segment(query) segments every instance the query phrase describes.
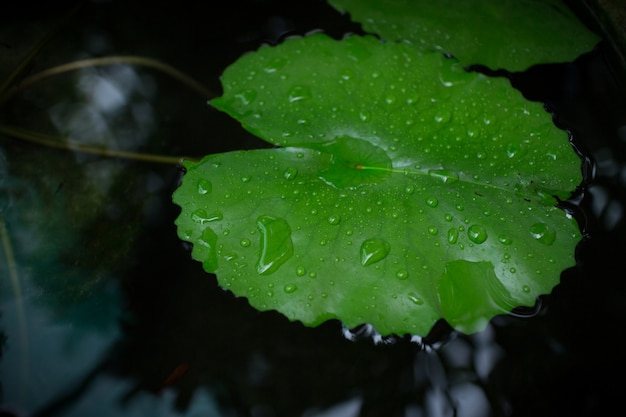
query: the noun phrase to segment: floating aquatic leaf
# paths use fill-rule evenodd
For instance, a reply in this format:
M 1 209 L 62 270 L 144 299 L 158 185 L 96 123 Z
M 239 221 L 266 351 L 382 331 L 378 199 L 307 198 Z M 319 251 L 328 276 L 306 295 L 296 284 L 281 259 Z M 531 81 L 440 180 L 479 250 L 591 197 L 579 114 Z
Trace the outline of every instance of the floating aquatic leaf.
M 558 283 L 560 272 L 574 263 L 573 252 L 580 235 L 576 223 L 555 206 L 553 195 L 566 199 L 580 181 L 580 160 L 569 145 L 567 133 L 556 128 L 540 104 L 526 101 L 507 81 L 465 72 L 457 62 L 438 53 L 419 55 L 410 44 L 384 44 L 372 37 L 350 37 L 338 42 L 320 33 L 246 54 L 223 74 L 224 95 L 211 103 L 240 121 L 245 128 L 281 148 L 209 155 L 199 163 L 187 162 L 183 182 L 172 198 L 183 210 L 176 222 L 181 239 L 194 243 L 192 256 L 217 275 L 220 285 L 247 299 L 258 310 L 277 310 L 310 326 L 336 317 L 351 327 L 368 322 L 384 334 L 426 334 L 442 316 L 457 329 L 468 332 L 480 330 L 491 317 L 521 305 L 532 306 L 539 294 L 548 293 Z
M 573 61 L 578 56 L 591 50 L 600 38 L 588 30 L 562 1 L 554 0 L 393 0 L 383 2 L 376 0 L 329 0 L 330 4 L 342 11 L 348 11 L 354 20 L 362 23 L 364 29 L 391 41 L 409 41 L 421 51 L 440 50 L 453 55 L 465 65 L 482 64 L 494 69 L 506 69 L 512 71 L 522 71 L 535 64 Z

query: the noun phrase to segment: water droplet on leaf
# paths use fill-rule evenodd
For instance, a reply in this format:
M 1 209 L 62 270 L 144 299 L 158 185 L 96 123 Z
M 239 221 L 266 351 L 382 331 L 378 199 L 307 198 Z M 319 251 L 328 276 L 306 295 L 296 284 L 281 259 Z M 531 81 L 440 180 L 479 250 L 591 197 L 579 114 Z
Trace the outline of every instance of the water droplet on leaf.
M 430 207 L 434 208 L 438 206 L 438 201 L 436 198 L 432 197 L 431 197 L 426 200 L 426 204 Z
M 423 305 L 423 300 L 415 294 L 414 293 L 410 293 L 406 296 L 408 296 L 408 298 L 413 304 L 418 305 Z
M 511 143 L 507 148 L 506 153 L 507 151 L 507 156 L 510 158 L 515 158 L 515 157 L 519 158 L 527 154 L 527 145 L 524 143 Z
M 286 180 L 291 180 L 295 179 L 298 173 L 298 171 L 296 168 L 290 167 L 284 171 L 283 175 Z
M 388 254 L 390 250 L 390 246 L 388 242 L 380 238 L 371 238 L 373 239 L 368 239 L 363 242 L 360 249 L 360 254 L 361 264 L 364 266 L 368 266 L 380 261 L 384 259 Z
M 271 60 L 265 68 L 265 72 L 269 73 L 273 73 L 282 68 L 286 64 L 287 60 L 284 58 L 280 57 L 276 57 Z
M 198 239 L 192 250 L 192 253 L 195 259 L 201 260 L 204 269 L 209 272 L 214 272 L 218 266 L 217 249 L 216 251 L 217 236 L 213 230 L 209 227 L 208 227 L 203 230 L 201 235 Z
M 459 178 L 458 174 L 452 171 L 443 169 L 438 169 L 434 170 L 429 170 L 428 173 L 431 176 L 440 179 L 444 183 L 449 184 L 457 182 Z
M 543 223 L 537 223 L 532 226 L 530 231 L 533 237 L 543 244 L 548 245 L 552 245 L 556 238 L 556 231 L 547 225 Z
M 294 284 L 288 284 L 284 286 L 284 292 L 289 294 L 294 292 L 297 290 L 297 286 Z
M 257 266 L 257 272 L 264 275 L 269 274 L 275 271 L 293 255 L 293 244 L 291 238 L 291 229 L 288 223 L 283 219 L 265 215 L 261 216 L 257 219 L 257 226 L 260 232 L 260 243 L 261 249 Z
M 396 273 L 396 277 L 400 280 L 404 280 L 408 278 L 409 275 L 407 271 L 405 270 L 401 270 Z
M 197 184 L 197 188 L 198 194 L 203 195 L 210 193 L 212 190 L 212 186 L 211 182 L 205 179 L 200 179 Z
M 451 114 L 448 112 L 441 112 L 434 117 L 434 120 L 438 123 L 443 123 L 448 122 L 451 118 Z
M 235 95 L 235 98 L 239 100 L 241 104 L 245 105 L 249 105 L 252 101 L 254 101 L 257 96 L 257 92 L 254 90 L 247 90 L 243 92 Z
M 339 224 L 341 220 L 341 216 L 337 215 L 330 215 L 328 219 L 328 223 L 332 225 L 337 225 Z
M 191 218 L 195 223 L 203 224 L 207 222 L 217 221 L 223 219 L 223 215 L 219 210 L 209 214 L 205 209 L 198 209 L 192 212 Z
M 311 96 L 311 92 L 308 86 L 294 86 L 289 92 L 289 102 L 294 102 L 310 98 Z
M 498 241 L 503 244 L 505 245 L 509 245 L 513 242 L 512 241 L 508 236 L 504 235 L 500 235 L 498 238 Z
M 487 240 L 487 233 L 484 227 L 478 224 L 474 224 L 468 228 L 468 238 L 473 242 L 477 244 L 481 244 Z
M 459 231 L 455 228 L 450 228 L 448 231 L 447 239 L 449 244 L 454 244 L 457 242 L 459 235 Z

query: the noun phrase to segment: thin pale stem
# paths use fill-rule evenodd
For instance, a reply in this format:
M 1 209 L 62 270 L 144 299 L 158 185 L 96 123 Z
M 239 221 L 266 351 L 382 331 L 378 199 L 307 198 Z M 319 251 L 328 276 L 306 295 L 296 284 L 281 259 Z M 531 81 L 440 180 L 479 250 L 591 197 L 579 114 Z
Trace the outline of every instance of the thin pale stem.
M 193 158 L 178 156 L 159 155 L 117 150 L 100 147 L 86 145 L 66 139 L 60 139 L 36 132 L 26 130 L 12 126 L 0 125 L 0 133 L 16 138 L 44 146 L 84 153 L 111 157 L 167 164 L 181 164 L 183 160 L 193 160 Z
M 0 105 L 8 100 L 14 95 L 20 91 L 44 79 L 64 73 L 84 68 L 92 67 L 118 65 L 131 65 L 142 66 L 158 70 L 176 79 L 209 99 L 216 97 L 216 95 L 194 79 L 170 65 L 151 58 L 138 56 L 109 56 L 107 57 L 91 58 L 75 61 L 50 68 L 29 76 L 7 91 L 0 99 Z

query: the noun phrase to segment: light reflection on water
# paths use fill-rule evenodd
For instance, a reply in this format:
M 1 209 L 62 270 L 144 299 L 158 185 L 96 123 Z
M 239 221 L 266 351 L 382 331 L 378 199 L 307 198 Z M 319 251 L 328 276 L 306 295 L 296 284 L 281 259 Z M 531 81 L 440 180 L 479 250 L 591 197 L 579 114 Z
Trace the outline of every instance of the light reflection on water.
M 105 69 L 91 68 L 80 70 L 76 75 L 75 92 L 68 92 L 70 97 L 76 97 L 75 100 L 67 100 L 56 103 L 48 111 L 50 119 L 57 130 L 70 140 L 74 140 L 86 145 L 97 145 L 105 148 L 125 150 L 137 150 L 152 138 L 158 125 L 155 121 L 155 115 L 152 102 L 157 92 L 156 84 L 151 76 L 138 74 L 131 66 L 114 66 Z M 86 156 L 77 152 L 78 159 Z
M 37 415 L 303 415 L 310 417 L 373 415 L 448 416 L 548 415 L 556 410 L 575 411 L 578 404 L 567 389 L 576 375 L 590 400 L 610 404 L 612 392 L 595 389 L 593 378 L 599 376 L 594 369 L 622 370 L 612 335 L 615 329 L 623 328 L 624 288 L 615 283 L 612 268 L 623 241 L 605 237 L 623 231 L 624 192 L 626 164 L 623 156 L 623 119 L 598 135 L 598 122 L 590 111 L 586 119 L 566 105 L 561 106 L 565 122 L 578 126 L 577 138 L 592 153 L 596 162 L 596 183 L 588 191 L 590 229 L 599 237 L 581 250 L 585 265 L 563 274 L 563 283 L 531 320 L 528 317 L 497 317 L 485 331 L 472 336 L 446 334 L 427 350 L 422 339 L 380 337 L 365 329 L 346 332 L 339 323 L 329 322 L 316 330 L 290 323 L 279 314 L 252 311 L 244 300 L 234 298 L 221 290 L 191 259 L 177 238 L 172 222 L 177 214 L 169 199 L 181 173 L 178 168 L 49 149 L 0 137 L 0 210 L 17 257 L 26 328 L 18 328 L 17 308 L 10 285 L 0 279 L 0 329 L 9 338 L 1 350 L 0 377 L 2 378 L 1 406 Z M 28 90 L 0 114 L 0 120 L 53 131 L 56 135 L 104 148 L 195 155 L 260 145 L 241 131 L 238 125 L 210 111 L 204 98 L 185 93 L 180 85 L 156 73 L 128 65 L 84 69 Z M 215 83 L 222 68 L 259 41 L 278 41 L 284 36 L 324 26 L 321 18 L 345 32 L 359 30 L 312 1 L 307 12 L 277 1 L 288 18 L 276 10 L 258 10 L 249 5 L 256 20 L 241 17 L 241 5 L 233 3 L 230 17 L 202 15 L 202 19 L 214 19 L 192 33 L 188 23 L 193 10 L 165 38 L 147 26 L 143 35 L 145 51 L 161 50 L 171 64 L 180 63 L 196 75 L 206 70 L 205 83 Z M 48 66 L 55 46 L 68 57 L 114 53 L 122 42 L 133 42 L 98 26 L 99 17 L 85 12 L 82 22 L 90 22 L 79 45 L 61 48 L 53 42 L 51 51 L 42 51 Z M 602 56 L 581 63 L 581 68 L 569 68 L 571 77 L 579 82 L 590 77 L 588 67 L 598 66 Z M 118 17 L 124 36 L 130 27 L 142 34 L 128 9 Z M 581 86 L 567 87 L 567 100 L 587 101 L 587 96 L 575 96 Z M 581 336 L 597 339 L 597 349 L 579 346 Z M 163 387 L 177 369 L 184 369 L 171 386 Z M 0 273 L 7 274 L 6 259 L 0 254 Z M 546 76 L 546 82 L 556 84 L 559 78 Z M 531 404 L 549 401 L 542 409 Z

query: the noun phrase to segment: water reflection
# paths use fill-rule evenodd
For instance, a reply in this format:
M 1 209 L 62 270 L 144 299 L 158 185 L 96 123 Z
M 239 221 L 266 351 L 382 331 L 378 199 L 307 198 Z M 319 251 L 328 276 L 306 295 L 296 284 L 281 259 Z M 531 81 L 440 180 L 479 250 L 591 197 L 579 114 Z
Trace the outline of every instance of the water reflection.
M 273 312 L 259 313 L 217 286 L 214 278 L 204 272 L 177 238 L 173 222 L 178 213 L 170 199 L 181 174 L 178 167 L 47 148 L 0 136 L 0 212 L 15 255 L 21 289 L 19 297 L 9 283 L 7 252 L 0 252 L 0 367 L 2 407 L 37 416 L 159 415 L 262 416 L 483 416 L 600 415 L 622 402 L 626 365 L 614 334 L 626 324 L 626 285 L 622 276 L 626 166 L 624 130 L 626 110 L 622 90 L 607 67 L 609 51 L 605 45 L 571 65 L 541 66 L 513 77 L 513 83 L 530 98 L 548 102 L 559 123 L 572 131 L 575 143 L 595 161 L 596 171 L 582 202 L 589 239 L 578 248 L 579 265 L 563 273 L 562 282 L 531 317 L 498 316 L 485 331 L 471 336 L 455 335 L 445 326 L 425 340 L 407 337 L 382 338 L 366 328 L 347 330 L 335 321 L 310 330 Z M 156 73 L 125 64 L 80 70 L 33 86 L 0 108 L 0 121 L 101 147 L 173 155 L 192 155 L 263 146 L 232 121 L 208 110 L 205 99 Z M 321 2 L 234 1 L 221 13 L 207 15 L 193 6 L 146 9 L 131 2 L 93 2 L 64 36 L 41 54 L 44 68 L 81 57 L 126 51 L 126 44 L 178 65 L 217 92 L 217 80 L 225 65 L 262 42 L 277 42 L 285 36 L 328 26 L 338 37 L 357 28 Z M 142 26 L 135 17 L 149 12 L 170 20 L 175 29 L 164 31 L 162 24 Z M 18 318 L 18 303 L 24 304 L 25 321 Z M 123 28 L 118 32 L 109 22 L 116 22 Z M 606 373 L 616 378 L 609 386 Z
M 151 100 L 153 99 L 157 91 L 154 81 L 150 75 L 139 75 L 133 68 L 126 66 L 115 66 L 104 69 L 86 69 L 79 72 L 76 82 L 75 101 L 66 100 L 52 106 L 48 111 L 50 119 L 58 131 L 71 140 L 76 140 L 85 145 L 96 145 L 105 148 L 123 150 L 137 150 L 151 138 L 157 125 Z M 76 157 L 85 158 L 84 154 L 77 153 Z

